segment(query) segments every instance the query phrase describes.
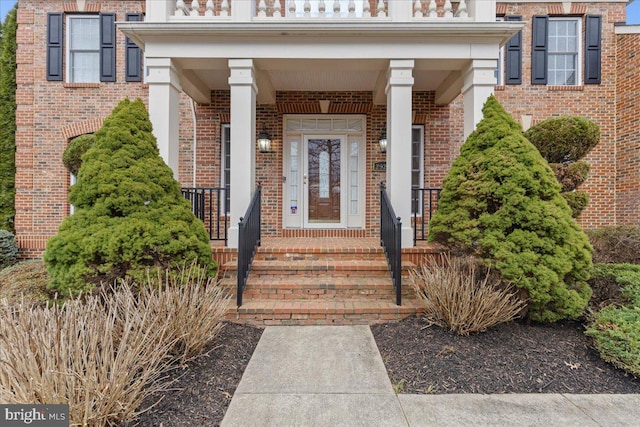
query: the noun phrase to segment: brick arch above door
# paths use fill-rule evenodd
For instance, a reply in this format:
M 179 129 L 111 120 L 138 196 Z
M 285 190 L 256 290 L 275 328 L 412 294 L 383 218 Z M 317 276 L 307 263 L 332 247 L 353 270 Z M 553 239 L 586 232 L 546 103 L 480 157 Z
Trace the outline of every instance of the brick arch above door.
M 73 123 L 60 128 L 62 135 L 65 140 L 68 140 L 81 135 L 92 133 L 94 133 L 101 128 L 105 118 L 96 118 L 94 119 L 86 120 L 78 122 Z

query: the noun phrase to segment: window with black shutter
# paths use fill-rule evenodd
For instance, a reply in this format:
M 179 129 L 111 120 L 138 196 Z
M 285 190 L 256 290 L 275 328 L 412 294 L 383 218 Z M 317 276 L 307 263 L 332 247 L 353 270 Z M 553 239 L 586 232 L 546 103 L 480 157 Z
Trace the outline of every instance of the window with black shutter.
M 143 73 L 142 60 L 142 54 L 140 49 L 132 40 L 127 37 L 125 43 L 125 80 L 128 82 L 141 82 Z M 126 15 L 126 21 L 142 21 L 142 14 L 135 14 L 131 13 Z

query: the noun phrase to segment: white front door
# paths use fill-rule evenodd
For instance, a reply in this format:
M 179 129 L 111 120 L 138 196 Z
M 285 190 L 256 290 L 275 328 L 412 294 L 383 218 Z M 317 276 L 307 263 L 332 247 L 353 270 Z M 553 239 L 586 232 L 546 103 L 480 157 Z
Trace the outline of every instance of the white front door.
M 311 229 L 346 228 L 362 228 L 364 224 L 365 154 L 364 136 L 361 131 L 352 131 L 347 134 L 300 132 L 285 132 L 284 176 L 283 180 L 284 224 L 285 228 L 307 228 Z M 326 129 L 330 127 L 329 119 L 318 119 L 322 128 Z M 300 121 L 309 126 L 314 120 L 308 119 Z M 337 124 L 348 122 L 342 118 Z

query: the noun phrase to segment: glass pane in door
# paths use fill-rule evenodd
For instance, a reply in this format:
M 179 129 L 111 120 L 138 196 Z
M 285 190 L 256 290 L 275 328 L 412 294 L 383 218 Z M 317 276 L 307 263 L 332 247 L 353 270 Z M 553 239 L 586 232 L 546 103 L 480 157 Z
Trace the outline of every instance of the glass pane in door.
M 340 139 L 308 139 L 308 146 L 308 214 L 310 223 L 340 223 L 340 195 L 341 191 L 340 184 Z

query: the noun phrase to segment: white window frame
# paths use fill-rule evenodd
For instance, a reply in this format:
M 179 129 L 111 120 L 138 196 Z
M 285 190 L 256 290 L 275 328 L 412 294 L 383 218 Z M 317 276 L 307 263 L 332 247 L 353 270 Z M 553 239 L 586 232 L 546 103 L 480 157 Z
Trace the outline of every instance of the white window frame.
M 65 50 L 66 58 L 66 79 L 67 83 L 100 83 L 100 42 L 98 42 L 97 50 L 78 50 L 77 52 L 98 52 L 98 72 L 96 76 L 96 80 L 88 81 L 77 81 L 72 78 L 72 56 L 75 51 L 71 51 L 71 34 L 72 20 L 81 19 L 92 19 L 97 21 L 98 25 L 98 39 L 100 36 L 100 17 L 96 14 L 70 14 L 66 16 L 66 40 L 65 38 L 66 46 Z
M 584 37 L 582 33 L 583 29 L 583 25 L 582 18 L 578 17 L 549 17 L 549 26 L 547 40 L 547 86 L 578 86 L 582 85 L 582 72 L 583 50 Z M 551 26 L 553 22 L 559 22 L 562 21 L 572 21 L 577 23 L 576 30 L 577 34 L 576 47 L 576 58 L 575 81 L 573 84 L 565 84 L 551 83 L 551 57 L 555 55 L 565 55 L 569 52 L 557 53 L 552 53 L 551 50 L 550 36 L 551 32 Z
M 412 125 L 412 142 L 411 167 L 412 181 L 414 172 L 413 165 L 413 142 L 414 144 L 413 135 L 414 131 L 418 130 L 420 134 L 419 147 L 419 186 L 416 188 L 424 188 L 424 149 L 425 127 L 422 125 Z M 414 212 L 413 206 L 413 196 L 412 198 L 412 206 L 411 210 L 412 215 L 415 213 L 418 217 L 422 217 L 421 205 L 422 204 L 418 203 L 417 212 Z M 415 188 L 412 182 L 412 189 Z
M 221 126 L 220 142 L 221 140 L 221 155 L 220 170 L 221 174 L 220 181 L 220 187 L 226 190 L 229 183 L 227 183 L 225 178 L 226 166 L 226 157 L 227 145 L 225 139 L 225 135 L 228 129 L 229 135 L 229 145 L 230 143 L 230 124 L 226 123 Z M 223 196 L 220 201 L 221 205 L 221 211 L 228 215 L 231 207 L 227 205 L 226 201 L 228 197 L 227 191 L 224 191 Z M 230 191 L 230 185 L 229 187 L 229 193 Z
M 496 78 L 496 86 L 505 86 L 505 69 L 506 71 L 505 62 L 505 45 L 502 45 L 499 49 L 499 53 L 497 66 L 495 70 L 494 74 Z M 496 22 L 501 22 L 506 19 L 503 17 L 496 17 Z

